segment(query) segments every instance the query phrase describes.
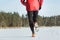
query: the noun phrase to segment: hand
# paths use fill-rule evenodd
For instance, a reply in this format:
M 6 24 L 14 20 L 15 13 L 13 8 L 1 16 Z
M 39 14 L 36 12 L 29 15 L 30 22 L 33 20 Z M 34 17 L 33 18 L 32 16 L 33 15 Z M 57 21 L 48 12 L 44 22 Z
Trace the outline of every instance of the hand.
M 39 11 L 41 8 L 42 7 L 39 7 Z

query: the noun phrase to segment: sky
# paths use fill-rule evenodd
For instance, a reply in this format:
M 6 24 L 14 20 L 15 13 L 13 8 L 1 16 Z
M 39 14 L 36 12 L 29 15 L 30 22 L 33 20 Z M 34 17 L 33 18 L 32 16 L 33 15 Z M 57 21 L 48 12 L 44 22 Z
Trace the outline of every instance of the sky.
M 18 12 L 21 17 L 22 14 L 25 15 L 27 14 L 25 6 L 22 5 L 20 1 L 21 0 L 0 0 L 0 13 L 1 11 L 8 12 Z M 48 17 L 52 16 L 55 16 L 60 15 L 60 0 L 44 0 L 41 10 L 39 11 L 39 15 L 42 16 L 50 16 Z

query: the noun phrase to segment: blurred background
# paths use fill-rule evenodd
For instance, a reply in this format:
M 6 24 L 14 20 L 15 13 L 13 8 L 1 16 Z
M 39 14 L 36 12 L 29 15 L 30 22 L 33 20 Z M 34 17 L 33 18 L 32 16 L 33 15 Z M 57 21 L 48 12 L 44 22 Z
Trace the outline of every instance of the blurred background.
M 0 27 L 28 27 L 29 26 L 27 14 L 25 6 L 22 5 L 20 1 L 21 0 L 0 0 Z M 60 0 L 44 0 L 44 2 L 42 8 L 39 12 L 38 16 L 38 20 L 37 18 L 39 26 L 51 26 L 49 27 L 56 26 L 60 26 L 60 7 L 59 3 L 60 5 Z

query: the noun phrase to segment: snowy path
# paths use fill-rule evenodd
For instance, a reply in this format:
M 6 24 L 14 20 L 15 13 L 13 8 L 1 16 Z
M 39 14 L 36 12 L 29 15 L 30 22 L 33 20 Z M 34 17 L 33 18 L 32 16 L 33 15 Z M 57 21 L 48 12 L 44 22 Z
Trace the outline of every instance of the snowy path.
M 37 37 L 33 38 L 31 36 L 31 32 L 29 28 L 18 28 L 12 29 L 14 28 L 6 29 L 0 29 L 0 40 L 60 40 L 60 27 L 42 27 L 38 30 L 40 31 L 36 33 L 37 35 Z

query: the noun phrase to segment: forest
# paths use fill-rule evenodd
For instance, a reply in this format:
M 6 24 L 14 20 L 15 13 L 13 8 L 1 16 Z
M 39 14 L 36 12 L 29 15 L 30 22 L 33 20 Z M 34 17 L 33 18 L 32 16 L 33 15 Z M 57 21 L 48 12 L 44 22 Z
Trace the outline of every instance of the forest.
M 2 12 L 4 11 L 0 12 L 0 27 L 28 27 L 29 26 L 28 17 L 26 14 L 24 17 L 23 13 L 21 17 L 18 12 L 12 12 L 14 13 L 10 12 Z M 60 15 L 48 17 L 44 17 L 43 15 L 43 17 L 39 15 L 38 16 L 38 20 L 37 18 L 39 26 L 39 27 L 42 26 L 60 26 Z

